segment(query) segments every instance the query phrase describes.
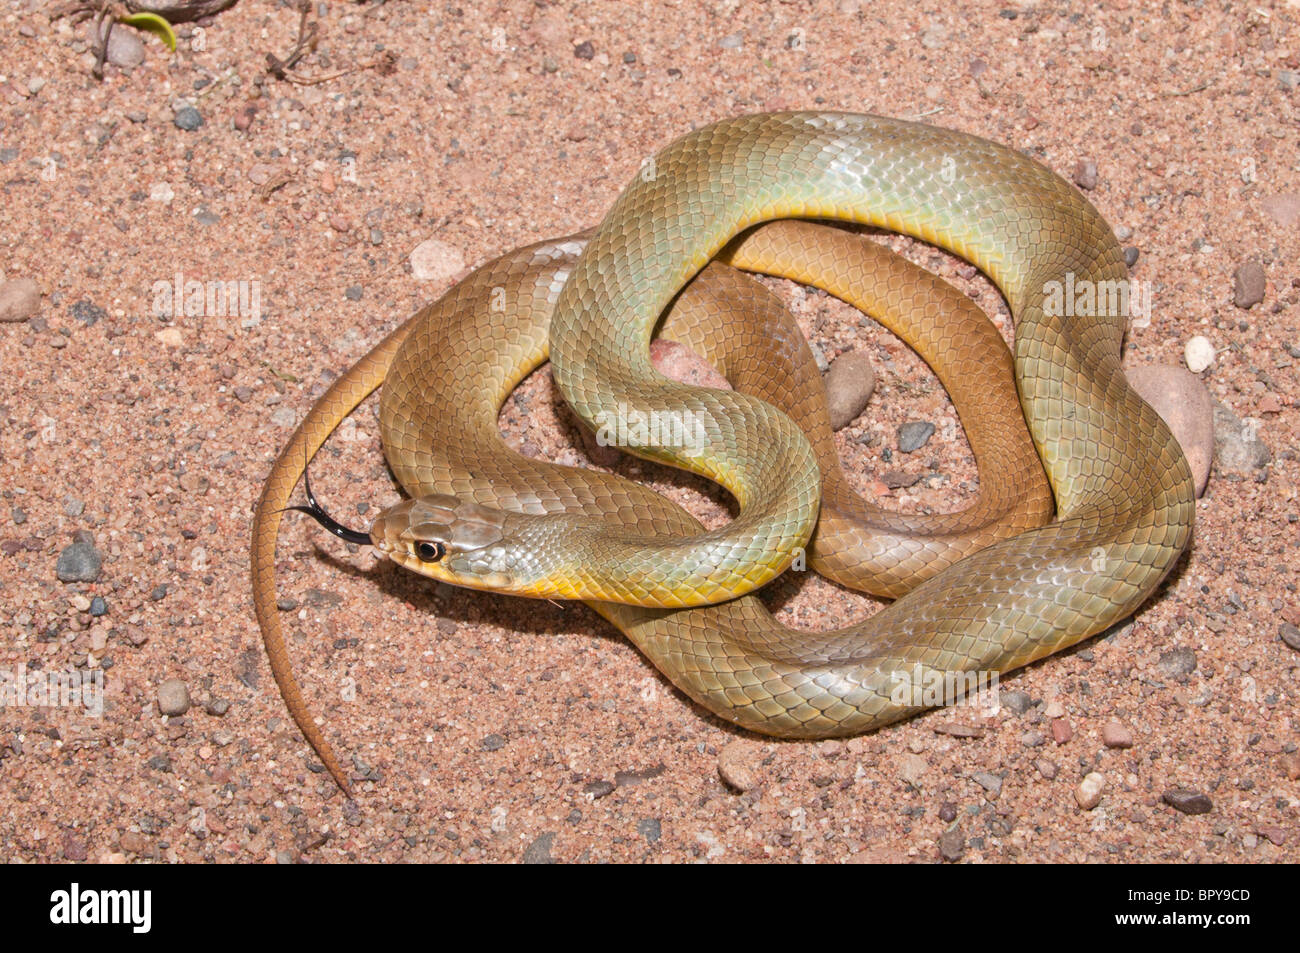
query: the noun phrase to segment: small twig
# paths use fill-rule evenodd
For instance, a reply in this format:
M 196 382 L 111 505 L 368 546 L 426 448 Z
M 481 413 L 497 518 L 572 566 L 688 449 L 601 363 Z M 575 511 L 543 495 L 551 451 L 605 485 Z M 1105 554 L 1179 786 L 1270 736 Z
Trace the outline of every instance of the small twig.
M 1214 84 L 1214 80 L 1209 80 L 1193 88 L 1183 91 L 1175 91 L 1164 94 L 1165 98 L 1179 97 L 1188 96 L 1207 89 Z
M 298 6 L 300 13 L 298 34 L 294 47 L 283 61 L 270 52 L 266 54 L 269 73 L 279 80 L 288 79 L 287 73 L 310 51 L 314 51 L 319 34 L 318 23 L 314 21 L 308 23 L 311 7 L 310 0 L 299 0 Z

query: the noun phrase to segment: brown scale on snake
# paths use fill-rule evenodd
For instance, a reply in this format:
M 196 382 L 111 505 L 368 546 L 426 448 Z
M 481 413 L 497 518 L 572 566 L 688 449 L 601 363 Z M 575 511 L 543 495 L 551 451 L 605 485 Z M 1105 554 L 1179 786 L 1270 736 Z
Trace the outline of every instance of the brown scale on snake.
M 975 137 L 923 125 L 852 114 L 792 113 L 739 117 L 691 133 L 656 156 L 654 177 L 640 177 L 625 191 L 575 263 L 573 245 L 536 246 L 489 264 L 383 342 L 323 399 L 319 421 L 346 412 L 378 383 L 398 347 L 381 404 L 386 455 L 411 499 L 389 509 L 373 523 L 369 539 L 395 561 L 449 581 L 545 596 L 618 599 L 594 602 L 679 688 L 722 717 L 754 730 L 787 737 L 825 737 L 869 730 L 921 710 L 898 686 L 912 671 L 1007 671 L 1081 640 L 1132 612 L 1169 571 L 1191 535 L 1192 491 L 1186 460 L 1164 424 L 1126 384 L 1118 363 L 1124 315 L 1063 319 L 1043 311 L 1044 287 L 1072 272 L 1076 282 L 1124 279 L 1120 248 L 1098 214 L 1073 188 L 1030 159 Z M 825 633 L 800 633 L 778 626 L 753 595 L 689 609 L 645 608 L 633 601 L 673 607 L 749 591 L 787 566 L 811 531 L 819 500 L 816 460 L 828 473 L 827 512 L 812 549 L 815 566 L 852 575 L 865 560 L 832 551 L 826 540 L 865 534 L 835 523 L 868 514 L 833 492 L 834 466 L 780 413 L 750 395 L 669 384 L 648 368 L 647 343 L 662 310 L 701 267 L 750 224 L 785 217 L 833 218 L 890 228 L 937 244 L 980 266 L 1005 294 L 1016 320 L 1014 369 L 1020 401 L 1056 500 L 1057 520 L 1033 529 L 1047 510 L 1019 480 L 1002 514 L 984 513 L 961 533 L 1001 541 L 974 552 L 948 546 L 957 530 L 935 524 L 919 549 L 937 552 L 925 568 L 885 582 L 892 595 L 942 569 L 864 623 Z M 607 475 L 552 468 L 502 452 L 495 430 L 495 410 L 519 379 L 546 356 L 548 343 L 559 385 L 578 414 L 594 424 L 605 407 L 686 408 L 708 420 L 705 447 L 647 446 L 629 450 L 719 479 L 738 498 L 741 513 L 729 526 L 706 534 L 683 512 Z M 278 518 L 302 464 L 325 437 L 299 428 L 268 480 L 254 530 L 255 599 L 278 683 L 299 725 L 342 786 L 347 780 L 306 710 L 291 674 L 274 610 L 273 550 Z M 512 287 L 520 301 L 555 314 L 548 329 L 482 351 L 469 316 L 499 287 Z M 479 380 L 449 407 L 443 385 L 472 369 Z M 444 341 L 430 328 L 440 307 L 458 316 Z M 578 541 L 582 563 L 553 552 L 565 539 Z M 885 534 L 900 532 L 900 518 L 877 520 Z M 561 265 L 538 278 L 538 257 Z

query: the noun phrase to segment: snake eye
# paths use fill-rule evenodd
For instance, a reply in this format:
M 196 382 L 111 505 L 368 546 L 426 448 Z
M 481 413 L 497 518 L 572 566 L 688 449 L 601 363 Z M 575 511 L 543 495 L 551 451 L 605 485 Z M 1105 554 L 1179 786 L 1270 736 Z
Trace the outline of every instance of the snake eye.
M 446 550 L 444 545 L 439 542 L 422 541 L 416 545 L 416 554 L 421 561 L 430 563 L 439 561 L 445 554 Z

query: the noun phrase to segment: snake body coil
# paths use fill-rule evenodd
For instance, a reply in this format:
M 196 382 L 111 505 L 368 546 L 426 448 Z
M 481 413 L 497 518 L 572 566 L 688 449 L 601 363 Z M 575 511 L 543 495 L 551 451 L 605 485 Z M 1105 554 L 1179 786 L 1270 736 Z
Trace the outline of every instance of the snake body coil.
M 444 579 L 511 590 L 519 558 L 502 555 L 525 539 L 554 586 L 558 567 L 582 566 L 558 587 L 532 593 L 591 599 L 682 691 L 730 721 L 767 734 L 819 738 L 868 731 L 930 704 L 901 689 L 918 672 L 942 674 L 1012 670 L 1100 631 L 1132 612 L 1169 572 L 1191 536 L 1193 484 L 1184 456 L 1166 426 L 1125 382 L 1119 357 L 1126 316 L 1116 313 L 1065 317 L 1044 310 L 1053 282 L 1106 286 L 1127 278 L 1120 247 L 1095 209 L 1055 174 L 1009 149 L 954 131 L 860 114 L 782 113 L 730 118 L 682 137 L 658 155 L 624 193 L 579 256 L 580 243 L 550 243 L 507 256 L 481 269 L 367 357 L 369 375 L 326 397 L 337 410 L 358 400 L 391 359 L 382 405 L 385 452 L 402 486 L 415 498 L 389 510 L 370 527 L 375 546 L 402 564 Z M 754 396 L 666 382 L 649 365 L 648 342 L 660 315 L 693 275 L 750 225 L 778 218 L 839 219 L 898 231 L 943 247 L 981 267 L 1009 301 L 1015 319 L 1014 372 L 1024 415 L 1056 501 L 1056 521 L 1034 529 L 1036 508 L 1027 489 L 993 537 L 1016 533 L 976 552 L 944 550 L 940 571 L 864 623 L 825 633 L 795 632 L 777 624 L 753 595 L 716 605 L 701 604 L 744 594 L 783 569 L 811 532 L 819 498 L 817 438 L 811 444 L 783 414 Z M 522 459 L 503 451 L 495 431 L 495 407 L 550 350 L 556 381 L 578 416 L 597 428 L 610 407 L 689 411 L 709 438 L 700 447 L 648 446 L 628 449 L 717 479 L 734 492 L 741 515 L 726 527 L 704 534 L 689 516 L 625 481 Z M 268 482 L 255 528 L 254 589 L 276 676 L 296 719 L 339 780 L 341 772 L 301 704 L 273 612 L 275 518 L 262 513 L 284 493 L 284 474 Z M 523 315 L 507 334 L 493 327 L 492 292 L 507 287 L 511 308 Z M 280 458 L 320 445 L 300 430 Z M 437 541 L 438 560 L 421 560 L 420 542 Z M 584 520 L 608 524 L 590 536 Z M 562 547 L 576 542 L 579 562 Z

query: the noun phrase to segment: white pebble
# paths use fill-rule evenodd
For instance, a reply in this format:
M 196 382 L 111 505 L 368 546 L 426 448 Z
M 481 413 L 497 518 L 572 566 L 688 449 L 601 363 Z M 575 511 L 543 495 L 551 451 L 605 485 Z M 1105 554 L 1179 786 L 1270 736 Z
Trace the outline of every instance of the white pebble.
M 1097 772 L 1091 772 L 1085 776 L 1076 789 L 1075 796 L 1080 808 L 1084 810 L 1093 810 L 1100 802 L 1102 792 L 1105 786 L 1105 777 Z
M 1189 370 L 1195 373 L 1200 373 L 1208 368 L 1213 364 L 1215 357 L 1215 349 L 1209 339 L 1204 336 L 1198 335 L 1190 339 L 1185 346 L 1185 362 Z

